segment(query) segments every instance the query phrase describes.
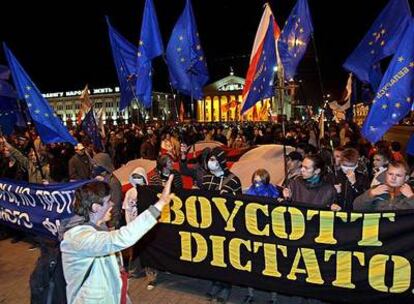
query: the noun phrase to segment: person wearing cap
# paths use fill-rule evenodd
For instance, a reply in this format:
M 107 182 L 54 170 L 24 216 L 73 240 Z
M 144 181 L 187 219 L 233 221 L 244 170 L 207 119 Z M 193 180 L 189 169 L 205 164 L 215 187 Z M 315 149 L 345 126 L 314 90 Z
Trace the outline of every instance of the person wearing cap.
M 92 177 L 97 180 L 104 181 L 108 183 L 111 189 L 111 201 L 113 202 L 112 215 L 111 221 L 109 223 L 109 227 L 119 228 L 121 221 L 122 199 L 122 186 L 118 178 L 113 174 L 114 168 L 110 155 L 106 153 L 99 153 L 94 156 L 92 161 L 93 165 L 92 173 Z
M 225 151 L 218 147 L 217 147 L 212 150 L 207 162 L 208 172 L 203 176 L 202 189 L 212 191 L 210 190 L 217 191 L 221 194 L 226 194 L 235 195 L 242 194 L 242 189 L 240 179 L 228 169 Z M 230 283 L 218 281 L 212 281 L 212 285 L 207 293 L 208 300 L 217 300 L 218 303 L 226 303 L 230 296 L 232 287 Z
M 92 163 L 90 158 L 88 154 L 86 153 L 84 145 L 82 143 L 78 143 L 75 147 L 75 154 L 69 161 L 69 175 L 70 181 L 85 179 L 90 179 L 92 176 Z

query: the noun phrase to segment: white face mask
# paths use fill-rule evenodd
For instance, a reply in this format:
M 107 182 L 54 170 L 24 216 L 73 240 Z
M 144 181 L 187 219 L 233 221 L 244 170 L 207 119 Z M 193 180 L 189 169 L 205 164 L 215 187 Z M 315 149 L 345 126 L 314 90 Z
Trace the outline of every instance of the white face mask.
M 216 171 L 220 169 L 220 165 L 219 165 L 218 161 L 214 160 L 209 160 L 208 162 L 208 166 L 209 170 L 214 171 Z
M 344 173 L 347 173 L 349 171 L 355 171 L 357 167 L 357 165 L 353 166 L 345 166 L 341 165 L 341 168 Z
M 144 178 L 140 177 L 142 178 L 134 178 L 132 179 L 135 185 L 145 185 L 145 181 Z

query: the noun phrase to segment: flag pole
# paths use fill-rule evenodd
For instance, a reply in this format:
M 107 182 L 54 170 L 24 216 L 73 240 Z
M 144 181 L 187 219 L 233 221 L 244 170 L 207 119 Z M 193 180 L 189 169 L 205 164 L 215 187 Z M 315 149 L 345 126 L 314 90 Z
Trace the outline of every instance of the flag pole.
M 282 120 L 282 130 L 283 138 L 285 139 L 286 137 L 285 121 L 284 112 L 285 101 L 284 94 L 285 87 L 284 84 L 284 69 L 281 60 L 278 60 L 279 63 L 276 68 L 277 68 L 277 79 L 275 91 L 276 96 L 278 96 L 279 105 L 281 106 L 280 111 L 281 116 Z M 286 179 L 288 175 L 287 164 L 287 156 L 286 143 L 283 139 L 282 143 L 283 147 L 284 170 L 285 175 L 285 179 Z
M 311 34 L 313 49 L 314 47 L 314 57 L 317 67 L 319 82 L 320 85 L 323 102 L 324 102 L 322 110 L 323 114 L 326 110 L 327 105 L 328 107 L 328 100 L 325 101 L 325 92 L 323 82 L 322 74 L 320 66 L 319 58 L 317 49 L 316 42 L 313 31 Z M 333 152 L 334 150 L 332 138 L 329 131 L 332 121 L 332 117 L 329 119 L 327 119 L 327 126 L 329 137 L 329 145 L 332 151 L 331 158 L 332 166 L 333 171 L 336 177 L 335 165 L 334 163 Z M 324 115 L 325 119 L 326 115 Z
M 17 99 L 17 103 L 19 110 L 22 114 L 22 116 L 28 129 L 30 144 L 31 145 L 34 152 L 37 164 L 42 180 L 45 180 L 45 176 L 42 169 L 40 162 L 40 159 L 33 140 L 31 133 L 29 129 L 29 121 L 27 115 L 26 108 L 24 111 L 23 109 L 23 105 L 21 100 L 19 99 Z

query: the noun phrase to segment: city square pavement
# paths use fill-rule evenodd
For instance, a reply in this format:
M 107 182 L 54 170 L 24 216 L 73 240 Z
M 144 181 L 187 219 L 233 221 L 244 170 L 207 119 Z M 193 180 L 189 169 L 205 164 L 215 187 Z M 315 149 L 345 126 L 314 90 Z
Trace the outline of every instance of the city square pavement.
M 29 250 L 30 244 L 25 242 L 11 243 L 9 238 L 0 242 L 0 304 L 11 304 L 30 303 L 30 297 L 29 278 L 39 254 L 39 249 Z M 129 293 L 133 303 L 146 304 L 175 304 L 188 303 L 195 304 L 208 303 L 204 295 L 210 285 L 209 281 L 172 274 L 162 273 L 159 277 L 159 283 L 156 288 L 151 291 L 146 290 L 146 281 L 144 277 L 129 280 Z M 241 303 L 246 292 L 246 288 L 234 287 L 229 303 Z M 265 292 L 257 291 L 255 304 L 260 303 L 266 303 L 271 294 Z

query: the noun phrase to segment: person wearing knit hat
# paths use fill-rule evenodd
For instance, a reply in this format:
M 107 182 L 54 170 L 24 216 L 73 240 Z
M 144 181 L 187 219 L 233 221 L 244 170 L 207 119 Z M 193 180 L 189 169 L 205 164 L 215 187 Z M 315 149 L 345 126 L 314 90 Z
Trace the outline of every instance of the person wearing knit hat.
M 111 227 L 119 228 L 121 219 L 122 199 L 122 186 L 118 178 L 113 174 L 114 168 L 111 158 L 108 153 L 98 153 L 92 158 L 93 165 L 92 176 L 96 179 L 102 181 L 106 181 L 110 185 L 111 191 L 111 200 L 114 205 L 112 209 L 112 218 L 110 224 Z
M 218 147 L 217 147 L 212 150 L 207 162 L 208 172 L 204 175 L 201 189 L 217 191 L 221 194 L 228 194 L 235 195 L 242 194 L 242 189 L 240 179 L 228 169 L 225 151 Z M 229 283 L 218 281 L 212 281 L 212 285 L 207 293 L 208 300 L 216 300 L 220 303 L 226 303 L 230 296 L 232 287 Z

